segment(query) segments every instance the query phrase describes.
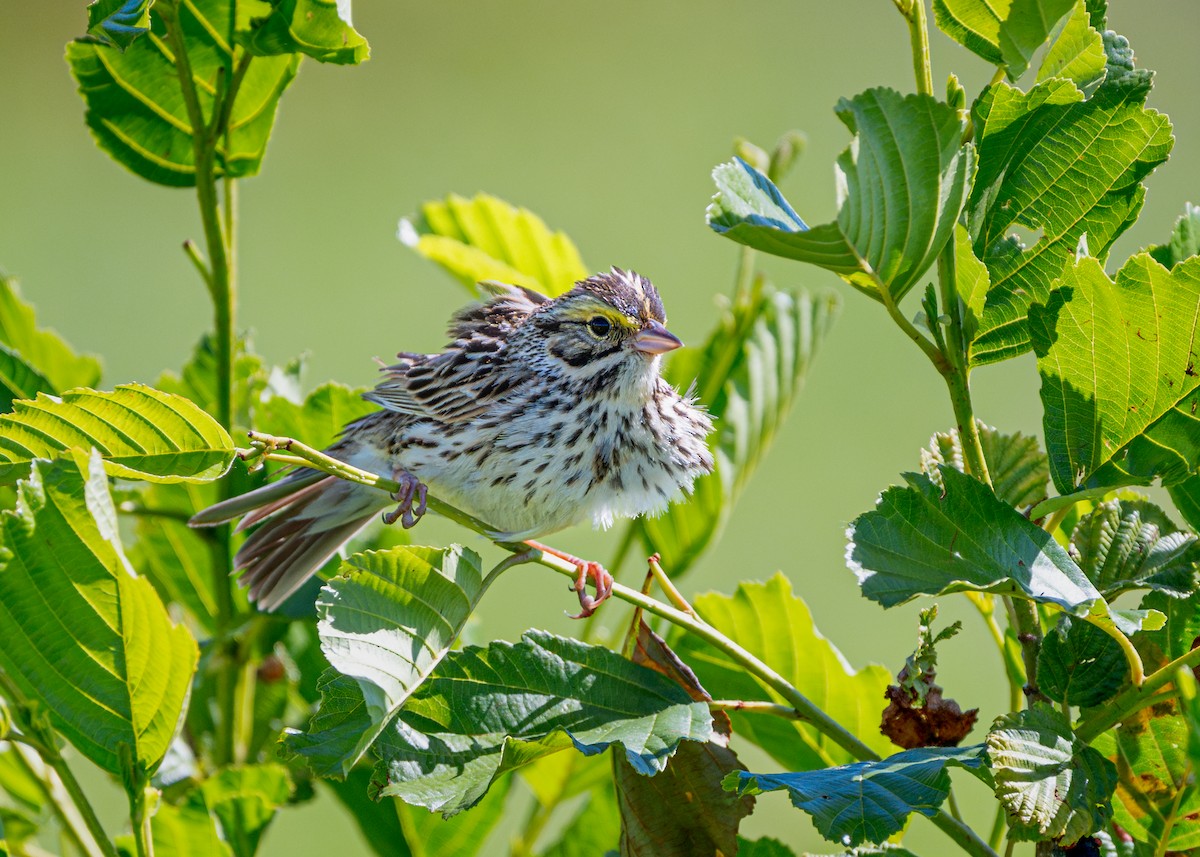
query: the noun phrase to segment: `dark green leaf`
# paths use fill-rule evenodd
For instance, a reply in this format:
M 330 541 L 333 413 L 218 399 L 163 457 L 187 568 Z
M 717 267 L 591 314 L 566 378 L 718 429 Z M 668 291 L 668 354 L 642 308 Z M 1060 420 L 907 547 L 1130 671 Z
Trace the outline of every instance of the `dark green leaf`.
M 4 345 L 0 344 L 0 412 L 8 412 L 12 410 L 14 400 L 31 399 L 36 398 L 39 393 L 55 393 L 53 385 L 18 353 Z
M 1037 676 L 1040 689 L 1052 700 L 1082 707 L 1099 705 L 1117 692 L 1128 679 L 1129 668 L 1120 646 L 1113 638 L 1094 625 L 1063 616 L 1052 631 L 1046 635 L 1039 652 Z
M 37 327 L 33 307 L 22 299 L 15 280 L 0 275 L 0 343 L 15 352 L 52 385 L 51 392 L 59 392 L 76 387 L 96 385 L 100 378 L 100 365 L 94 357 L 77 355 L 71 347 L 54 331 Z
M 286 768 L 277 764 L 259 764 L 224 768 L 204 780 L 187 798 L 186 807 L 213 817 L 219 822 L 224 840 L 232 849 L 233 857 L 254 857 L 262 835 L 275 816 L 276 809 L 286 803 L 292 791 L 292 784 Z
M 1196 475 L 1168 487 L 1171 498 L 1184 520 L 1195 530 L 1200 531 L 1200 475 Z
M 302 758 L 318 776 L 336 778 L 345 776 L 347 753 L 356 752 L 364 734 L 379 729 L 368 712 L 362 690 L 354 679 L 340 674 L 328 668 L 319 678 L 316 685 L 320 695 L 320 706 L 305 730 L 288 730 L 282 740 L 284 751 Z
M 1147 252 L 1160 264 L 1169 269 L 1191 257 L 1200 254 L 1200 207 L 1186 202 L 1184 213 L 1176 222 L 1170 238 L 1166 244 L 1156 245 L 1147 248 Z
M 1028 67 L 1033 54 L 1044 44 L 1057 23 L 1075 5 L 1073 0 L 964 0 L 933 0 L 934 17 L 938 27 L 953 39 L 992 64 L 1004 67 L 1011 81 L 1019 78 Z
M 370 52 L 367 42 L 352 26 L 349 0 L 274 0 L 267 9 L 264 17 L 251 19 L 249 31 L 239 32 L 239 42 L 256 56 L 274 56 L 282 54 L 303 53 L 321 62 L 339 64 L 358 64 L 367 60 Z
M 399 236 L 403 242 L 453 275 L 474 293 L 476 282 L 494 280 L 531 288 L 552 297 L 566 292 L 578 281 L 589 275 L 573 242 L 561 231 L 552 232 L 538 216 L 524 208 L 517 208 L 493 196 L 481 193 L 470 200 L 453 194 L 442 201 L 425 202 L 419 215 L 401 220 Z
M 1107 56 L 1101 34 L 1091 23 L 1085 0 L 1076 0 L 1074 8 L 1044 58 L 1037 74 L 1037 83 L 1053 77 L 1061 77 L 1071 80 L 1086 94 L 1090 94 L 1106 77 Z
M 1076 738 L 1065 718 L 1058 712 L 1043 704 L 1032 709 L 1008 714 L 998 718 L 986 742 L 997 797 L 1009 814 L 1010 835 L 1019 840 L 1056 839 L 1066 846 L 1106 826 L 1112 816 L 1111 796 L 1116 783 L 1116 770 L 1111 762 Z
M 1101 502 L 1080 520 L 1072 533 L 1069 551 L 1082 570 L 1108 600 L 1125 591 L 1144 588 L 1156 589 L 1177 597 L 1183 597 L 1195 590 L 1200 569 L 1200 547 L 1194 534 L 1179 530 L 1161 509 L 1146 500 L 1125 498 Z
M 101 149 L 134 173 L 153 182 L 173 186 L 195 186 L 194 132 L 206 133 L 206 128 L 194 129 L 181 92 L 176 60 L 160 14 L 152 12 L 152 30 L 123 52 L 95 41 L 76 41 L 68 44 L 66 57 L 87 106 L 86 121 Z M 224 136 L 216 144 L 216 174 L 244 177 L 256 174 L 263 158 L 280 96 L 297 72 L 299 55 L 254 58 L 246 71 L 230 114 L 228 148 Z M 178 5 L 178 17 L 205 124 L 211 122 L 220 68 L 227 80 L 232 78 L 234 47 L 228 40 L 234 3 L 229 0 L 196 0 Z
M 795 852 L 778 840 L 767 838 L 762 838 L 752 841 L 739 837 L 737 857 L 796 857 Z
M 122 748 L 143 771 L 153 771 L 164 755 L 179 722 L 198 657 L 196 643 L 182 626 L 173 625 L 149 582 L 134 575 L 122 551 L 107 481 L 98 458 L 92 457 L 86 479 L 72 462 L 36 462 L 29 479 L 20 483 L 17 509 L 0 513 L 3 544 L 0 571 L 0 627 L 5 628 L 0 666 L 54 714 L 56 728 L 85 756 L 110 773 L 120 773 Z
M 362 398 L 363 389 L 354 389 L 336 382 L 328 382 L 313 390 L 300 405 L 280 396 L 272 396 L 256 408 L 255 428 L 275 435 L 295 438 L 316 449 L 325 448 L 335 440 L 346 424 L 379 409 Z
M 13 481 L 27 472 L 30 462 L 36 458 L 85 457 L 92 448 L 98 450 L 110 475 L 161 483 L 212 481 L 227 473 L 236 453 L 229 435 L 220 424 L 190 401 L 138 384 L 128 384 L 106 393 L 82 388 L 64 393 L 61 398 L 43 395 L 33 401 L 18 401 L 14 413 L 0 416 L 0 481 Z
M 977 337 L 971 347 L 971 363 L 978 365 L 1014 357 L 1030 348 L 1027 314 L 1032 303 L 1045 302 L 1053 282 L 1074 257 L 1082 235 L 1097 258 L 1104 258 L 1115 239 L 1134 222 L 1144 199 L 1143 179 L 1168 157 L 1173 141 L 1168 117 L 1143 107 L 1143 98 L 1125 88 L 1105 83 L 1090 100 L 1069 80 L 1053 78 L 1024 93 L 1001 82 L 987 88 L 973 109 L 980 164 L 968 208 L 968 222 L 977 256 L 986 263 L 992 280 Z M 1042 233 L 1029 249 L 1010 236 L 1015 227 Z
M 114 45 L 123 50 L 150 29 L 150 8 L 155 0 L 96 0 L 88 6 L 88 33 L 106 45 Z
M 883 694 L 891 679 L 887 670 L 876 664 L 852 671 L 841 652 L 815 628 L 810 610 L 803 600 L 793 594 L 791 582 L 780 572 L 765 583 L 741 583 L 733 596 L 710 593 L 695 598 L 694 606 L 703 619 L 772 667 L 815 704 L 876 751 L 887 754 L 893 745 L 879 733 L 880 718 L 887 702 Z M 791 770 L 819 768 L 852 759 L 848 752 L 804 722 L 769 715 L 733 713 L 734 733 L 762 747 L 782 766 Z M 719 698 L 784 700 L 720 651 L 698 637 L 678 632 L 670 640 L 671 646 L 694 671 L 702 684 Z
M 668 364 L 667 378 L 681 390 L 697 384 L 696 396 L 714 418 L 716 430 L 708 439 L 716 460 L 714 472 L 697 480 L 692 494 L 685 500 L 672 504 L 662 516 L 640 518 L 636 523 L 648 551 L 658 552 L 673 576 L 680 577 L 720 535 L 738 497 L 765 454 L 791 408 L 807 374 L 813 356 L 829 330 L 841 302 L 830 292 L 815 298 L 804 292 L 779 292 L 768 286 L 725 311 L 703 348 L 686 350 Z
M 739 794 L 786 790 L 794 806 L 811 815 L 818 831 L 827 839 L 854 847 L 864 842 L 878 844 L 902 830 L 913 811 L 932 818 L 949 793 L 950 779 L 946 769 L 949 764 L 977 770 L 985 765 L 982 744 L 963 748 L 919 748 L 901 752 L 879 761 L 856 763 L 828 769 L 774 775 L 738 772 L 729 775 L 725 781 L 726 788 L 736 788 Z
M 708 741 L 713 724 L 706 705 L 692 701 L 685 691 L 666 677 L 630 662 L 607 649 L 531 630 L 517 643 L 495 642 L 485 649 L 471 647 L 446 657 L 432 676 L 413 695 L 375 745 L 383 760 L 377 768 L 378 795 L 397 796 L 412 804 L 442 811 L 447 817 L 475 804 L 499 775 L 550 753 L 573 746 L 588 755 L 599 753 L 614 743 L 621 744 L 628 762 L 645 775 L 661 772 L 680 740 Z
M 1200 374 L 1196 354 L 1200 352 L 1200 256 L 1168 271 L 1144 253 L 1123 264 L 1114 284 L 1096 259 L 1084 258 L 1067 267 L 1047 303 L 1030 308 L 1030 326 L 1042 381 L 1043 422 L 1053 481 L 1062 495 L 1085 489 L 1150 483 L 1157 476 L 1167 485 L 1183 481 L 1200 467 Z
M 838 159 L 839 212 L 837 221 L 809 229 L 767 177 L 740 160 L 716 167 L 713 174 L 718 190 L 708 210 L 708 223 L 714 230 L 738 242 L 772 254 L 807 262 L 831 270 L 868 295 L 881 300 L 879 289 L 886 287 L 897 302 L 926 272 L 952 234 L 969 192 L 975 167 L 973 147 L 961 144 L 966 122 L 954 109 L 926 95 L 903 95 L 881 87 L 839 102 L 836 113 L 856 138 Z
M 857 517 L 848 530 L 847 563 L 857 576 L 864 595 L 888 608 L 922 594 L 931 595 L 962 591 L 982 591 L 1014 595 L 1056 605 L 1072 615 L 1085 615 L 1101 596 L 1054 538 L 996 497 L 988 486 L 946 465 L 940 467 L 942 487 L 920 474 L 904 474 L 908 487 L 891 487 L 882 494 L 875 509 Z
M 977 429 L 995 494 L 1003 501 L 1018 509 L 1034 505 L 1046 498 L 1049 476 L 1048 458 L 1041 450 L 1036 437 L 1029 437 L 1019 433 L 1005 434 L 977 420 Z M 939 465 L 950 465 L 962 473 L 964 469 L 962 445 L 958 430 L 954 428 L 949 433 L 937 433 L 933 437 L 928 448 L 921 451 L 921 469 L 931 480 L 940 485 Z

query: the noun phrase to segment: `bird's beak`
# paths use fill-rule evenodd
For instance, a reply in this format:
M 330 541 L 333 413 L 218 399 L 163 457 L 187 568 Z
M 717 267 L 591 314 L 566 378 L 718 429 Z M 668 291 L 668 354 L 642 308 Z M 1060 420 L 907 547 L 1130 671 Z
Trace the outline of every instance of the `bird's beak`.
M 662 323 L 652 320 L 645 325 L 632 338 L 633 348 L 649 355 L 659 355 L 673 350 L 682 346 L 682 341 L 668 330 Z

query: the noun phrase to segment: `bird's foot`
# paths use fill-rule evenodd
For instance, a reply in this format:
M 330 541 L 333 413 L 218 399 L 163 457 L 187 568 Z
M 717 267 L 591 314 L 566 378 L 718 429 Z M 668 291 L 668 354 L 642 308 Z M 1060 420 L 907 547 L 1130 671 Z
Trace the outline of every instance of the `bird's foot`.
M 528 539 L 525 544 L 543 553 L 557 557 L 570 563 L 577 568 L 577 575 L 570 589 L 577 593 L 582 612 L 570 617 L 576 619 L 582 619 L 591 616 L 599 605 L 610 597 L 615 582 L 612 576 L 600 563 L 581 559 L 572 555 Z M 587 585 L 590 578 L 597 595 L 593 596 L 587 592 Z
M 413 527 L 427 511 L 427 487 L 415 476 L 407 471 L 399 470 L 394 473 L 395 480 L 400 484 L 400 490 L 390 495 L 398 504 L 394 510 L 383 513 L 382 520 L 390 526 L 399 520 L 405 529 Z

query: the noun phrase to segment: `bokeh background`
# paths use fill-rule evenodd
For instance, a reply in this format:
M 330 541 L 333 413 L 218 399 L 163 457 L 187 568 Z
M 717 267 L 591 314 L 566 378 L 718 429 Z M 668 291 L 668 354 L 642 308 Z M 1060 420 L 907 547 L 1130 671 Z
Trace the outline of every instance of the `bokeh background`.
M 240 324 L 272 362 L 309 353 L 309 386 L 334 378 L 356 386 L 373 383 L 373 356 L 441 347 L 445 318 L 467 298 L 465 290 L 395 240 L 396 221 L 427 199 L 484 190 L 530 208 L 574 238 L 590 268 L 631 267 L 653 278 L 664 296 L 673 328 L 688 342 L 700 343 L 714 319 L 713 295 L 730 291 L 737 249 L 704 226 L 712 166 L 729 158 L 733 137 L 741 134 L 768 148 L 788 128 L 806 131 L 810 146 L 783 189 L 810 224 L 834 217 L 833 161 L 849 138 L 831 110 L 838 98 L 880 84 L 913 91 L 907 30 L 889 0 L 814 0 L 566 3 L 468 1 L 421 3 L 358 0 L 353 15 L 374 56 L 360 68 L 325 67 L 307 60 L 283 102 L 261 176 L 241 183 Z M 211 319 L 204 290 L 179 247 L 184 238 L 202 238 L 193 192 L 154 187 L 128 174 L 94 147 L 82 121 L 83 107 L 62 57 L 65 42 L 85 29 L 84 2 L 0 3 L 5 48 L 0 77 L 0 268 L 19 277 L 42 322 L 56 328 L 77 348 L 103 355 L 106 387 L 180 366 Z M 782 568 L 851 665 L 880 662 L 895 673 L 915 643 L 916 604 L 886 611 L 861 598 L 843 559 L 845 525 L 917 462 L 918 449 L 952 421 L 942 382 L 876 305 L 815 268 L 764 258 L 763 266 L 779 285 L 839 289 L 845 308 L 814 366 L 799 406 L 733 517 L 722 541 L 683 583 L 684 591 L 732 590 L 739 579 L 762 579 Z M 1149 105 L 1170 114 L 1178 138 L 1170 161 L 1151 177 L 1144 216 L 1114 250 L 1110 269 L 1136 248 L 1165 239 L 1185 200 L 1200 201 L 1200 107 L 1196 99 L 1195 45 L 1200 43 L 1200 7 L 1195 0 L 1111 0 L 1110 25 L 1130 38 L 1140 65 L 1160 72 Z M 983 729 L 1006 703 L 1001 666 L 974 613 L 958 598 L 941 603 L 945 619 L 963 618 L 967 631 L 941 649 L 941 684 L 967 707 L 979 706 Z M 508 574 L 483 604 L 483 635 L 512 639 L 531 626 L 570 633 L 571 598 L 553 574 L 533 567 Z M 263 854 L 368 853 L 352 824 L 328 797 L 286 814 L 267 835 Z M 979 416 L 1007 430 L 1041 433 L 1035 365 L 1029 357 L 977 372 L 974 385 Z M 822 847 L 805 817 L 771 794 L 742 828 L 747 835 L 774 834 L 798 847 Z M 931 36 L 936 90 L 954 70 L 973 97 L 992 70 L 936 32 Z M 613 539 L 580 528 L 554 539 L 563 548 L 606 559 Z M 908 842 L 923 854 L 947 853 L 948 840 L 919 820 Z M 990 816 L 975 782 L 960 778 L 967 813 L 986 831 Z M 429 522 L 423 539 L 435 544 L 465 537 L 443 523 Z

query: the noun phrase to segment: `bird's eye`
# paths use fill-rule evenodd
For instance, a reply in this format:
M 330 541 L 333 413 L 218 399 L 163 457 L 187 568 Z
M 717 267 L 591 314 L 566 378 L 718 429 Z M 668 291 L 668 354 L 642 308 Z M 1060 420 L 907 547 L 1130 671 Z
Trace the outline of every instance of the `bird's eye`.
M 602 316 L 594 316 L 587 322 L 587 326 L 590 332 L 598 338 L 604 338 L 609 334 L 612 328 L 611 322 L 606 318 Z

